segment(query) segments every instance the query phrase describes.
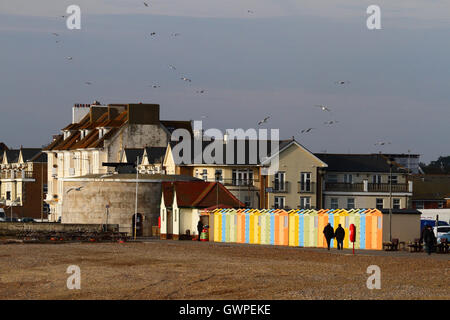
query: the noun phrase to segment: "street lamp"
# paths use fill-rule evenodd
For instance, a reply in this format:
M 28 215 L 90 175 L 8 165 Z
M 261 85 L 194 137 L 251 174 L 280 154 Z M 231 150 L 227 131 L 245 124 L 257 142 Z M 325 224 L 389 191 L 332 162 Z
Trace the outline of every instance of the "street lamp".
M 219 208 L 219 199 L 218 201 L 219 195 L 219 185 L 218 185 L 221 179 L 221 173 L 220 171 L 216 171 L 215 174 L 216 185 L 217 193 L 216 197 L 217 209 Z
M 390 196 L 389 215 L 389 238 L 391 242 L 392 240 L 392 170 L 393 164 L 394 162 L 392 158 L 389 158 L 387 161 L 388 166 L 389 164 L 390 169 L 389 188 Z

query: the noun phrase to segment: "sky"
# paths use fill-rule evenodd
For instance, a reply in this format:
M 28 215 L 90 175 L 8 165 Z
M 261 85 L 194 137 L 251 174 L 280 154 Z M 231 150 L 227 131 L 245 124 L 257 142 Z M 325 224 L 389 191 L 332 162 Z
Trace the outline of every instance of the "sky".
M 52 135 L 57 133 L 71 121 L 71 108 L 76 103 L 90 103 L 97 99 L 102 103 L 156 103 L 161 105 L 161 118 L 168 120 L 203 120 L 203 127 L 225 130 L 229 128 L 259 128 L 257 122 L 269 116 L 269 121 L 260 127 L 279 129 L 281 138 L 294 138 L 313 152 L 367 153 L 378 152 L 421 154 L 421 161 L 428 162 L 449 153 L 450 120 L 450 63 L 449 20 L 450 1 L 399 0 L 395 1 L 335 0 L 310 1 L 278 0 L 190 0 L 147 0 L 148 7 L 138 0 L 5 0 L 0 3 L 0 139 L 10 147 L 39 147 L 50 142 Z M 81 7 L 81 30 L 69 30 L 66 26 L 66 8 L 73 3 Z M 366 25 L 368 5 L 380 5 L 382 30 L 369 30 Z M 321 110 L 314 105 L 328 105 L 331 112 Z M 323 123 L 331 120 L 339 122 L 331 126 Z M 339 80 L 351 81 L 344 85 L 335 84 Z M 315 128 L 306 134 L 300 131 L 308 128 Z M 390 143 L 383 146 L 374 145 L 381 141 Z M 182 81 L 181 77 L 188 77 L 192 82 Z

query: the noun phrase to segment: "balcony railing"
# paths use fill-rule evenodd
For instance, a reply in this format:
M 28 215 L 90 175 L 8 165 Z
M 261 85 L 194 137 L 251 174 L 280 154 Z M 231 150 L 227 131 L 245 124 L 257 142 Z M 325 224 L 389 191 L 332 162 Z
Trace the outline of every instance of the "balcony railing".
M 255 182 L 257 182 L 260 180 L 250 179 L 240 179 L 242 180 L 236 179 L 222 179 L 218 181 L 223 184 L 225 186 L 234 186 L 239 187 L 237 186 L 246 187 L 253 187 L 255 186 Z M 211 182 L 216 182 L 216 180 L 212 179 L 207 179 L 204 181 Z M 199 179 L 203 178 L 200 175 Z
M 289 182 L 287 181 L 282 182 L 276 181 L 272 181 L 272 184 L 273 192 L 278 193 L 285 193 L 289 192 Z
M 33 172 L 31 171 L 9 171 L 5 172 L 2 172 L 0 175 L 1 179 L 32 179 L 33 177 Z
M 316 187 L 314 182 L 298 181 L 298 193 L 315 193 Z
M 335 183 L 325 182 L 325 191 L 329 191 L 352 192 L 386 192 L 386 193 L 390 192 L 390 183 L 367 183 L 367 188 L 364 187 L 364 183 Z M 409 189 L 408 184 L 392 184 L 392 192 L 408 192 Z

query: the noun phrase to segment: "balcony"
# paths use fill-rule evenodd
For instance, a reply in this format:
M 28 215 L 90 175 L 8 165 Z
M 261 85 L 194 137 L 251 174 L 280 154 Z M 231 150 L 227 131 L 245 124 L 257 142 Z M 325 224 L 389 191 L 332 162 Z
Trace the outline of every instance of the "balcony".
M 6 171 L 8 172 L 3 172 L 0 174 L 0 178 L 3 179 L 32 179 L 33 177 L 33 172 L 31 171 Z
M 366 183 L 367 187 L 366 188 L 364 183 L 345 183 L 325 182 L 325 191 L 350 192 L 377 192 L 390 193 L 390 183 Z M 392 184 L 392 192 L 409 192 L 408 184 Z
M 289 191 L 289 182 L 285 181 L 284 182 L 272 181 L 272 186 L 274 194 L 275 193 L 288 193 Z
M 298 184 L 298 193 L 315 193 L 316 187 L 315 182 L 311 182 L 299 181 Z

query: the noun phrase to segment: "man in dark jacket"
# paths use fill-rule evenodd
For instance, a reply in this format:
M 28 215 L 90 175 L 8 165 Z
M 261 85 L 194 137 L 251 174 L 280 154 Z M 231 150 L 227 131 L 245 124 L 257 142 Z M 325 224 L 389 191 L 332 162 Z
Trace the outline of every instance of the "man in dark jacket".
M 436 242 L 436 238 L 434 234 L 434 232 L 431 226 L 427 226 L 424 231 L 423 234 L 423 241 L 425 242 L 427 254 L 430 255 Z
M 326 238 L 328 250 L 330 250 L 330 243 L 332 238 L 334 238 L 334 232 L 333 228 L 329 222 L 325 227 L 323 231 L 325 238 Z
M 197 226 L 198 234 L 198 241 L 200 241 L 200 236 L 203 230 L 203 223 L 201 221 L 201 219 L 200 219 Z
M 345 237 L 345 231 L 342 227 L 340 223 L 335 231 L 335 236 L 337 243 L 337 248 L 338 250 L 342 250 L 343 248 L 343 241 Z

